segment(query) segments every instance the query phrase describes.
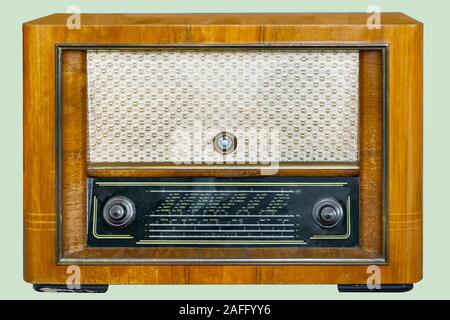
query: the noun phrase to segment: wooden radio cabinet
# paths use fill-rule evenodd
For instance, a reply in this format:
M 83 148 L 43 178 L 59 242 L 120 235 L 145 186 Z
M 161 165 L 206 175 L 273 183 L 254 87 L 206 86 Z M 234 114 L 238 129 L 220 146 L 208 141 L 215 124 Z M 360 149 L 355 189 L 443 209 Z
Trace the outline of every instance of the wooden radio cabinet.
M 369 14 L 81 14 L 78 28 L 68 27 L 69 14 L 55 14 L 23 24 L 24 119 L 24 279 L 40 290 L 66 288 L 66 282 L 82 285 L 72 290 L 102 291 L 110 284 L 339 284 L 342 290 L 364 291 L 372 272 L 378 272 L 379 290 L 406 290 L 422 278 L 422 94 L 423 24 L 401 13 L 382 13 L 379 27 L 368 26 Z M 264 145 L 271 145 L 267 158 L 260 156 Z M 67 279 L 76 271 L 79 283 Z

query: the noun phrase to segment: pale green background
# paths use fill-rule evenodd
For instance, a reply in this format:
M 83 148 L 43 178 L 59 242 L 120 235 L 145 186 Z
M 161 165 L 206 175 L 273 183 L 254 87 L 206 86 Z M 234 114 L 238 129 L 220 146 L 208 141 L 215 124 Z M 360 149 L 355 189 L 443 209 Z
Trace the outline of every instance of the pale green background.
M 0 104 L 1 156 L 0 160 L 1 174 L 0 193 L 1 197 L 0 270 L 0 298 L 27 298 L 38 299 L 61 298 L 89 298 L 112 299 L 120 298 L 155 299 L 318 299 L 366 298 L 371 299 L 388 298 L 450 298 L 448 273 L 450 260 L 448 239 L 450 222 L 450 205 L 444 203 L 450 200 L 449 191 L 449 120 L 450 116 L 449 93 L 449 17 L 450 2 L 441 0 L 383 1 L 379 0 L 363 1 L 318 1 L 254 0 L 188 1 L 184 0 L 144 1 L 140 0 L 112 1 L 75 0 L 71 1 L 39 0 L 1 1 L 1 34 L 0 61 L 1 87 Z M 425 217 L 424 278 L 411 293 L 401 295 L 385 294 L 338 294 L 334 286 L 112 286 L 107 294 L 97 295 L 37 294 L 22 279 L 22 105 L 21 22 L 57 12 L 65 12 L 68 5 L 78 5 L 85 12 L 365 12 L 368 5 L 377 5 L 384 11 L 401 11 L 425 23 L 424 112 L 425 145 L 424 154 L 424 211 Z

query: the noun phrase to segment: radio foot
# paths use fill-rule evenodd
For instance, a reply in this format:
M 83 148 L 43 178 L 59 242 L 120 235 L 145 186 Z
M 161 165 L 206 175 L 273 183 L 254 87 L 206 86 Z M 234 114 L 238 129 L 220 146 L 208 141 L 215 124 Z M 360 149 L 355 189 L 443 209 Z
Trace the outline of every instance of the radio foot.
M 108 289 L 108 285 L 82 285 L 78 288 L 70 289 L 66 285 L 60 284 L 33 284 L 33 289 L 38 292 L 53 293 L 105 293 Z
M 345 293 L 368 293 L 372 292 L 381 293 L 401 293 L 411 291 L 413 288 L 413 284 L 382 284 L 377 288 L 371 289 L 366 285 L 355 284 L 357 285 L 338 285 L 338 291 Z

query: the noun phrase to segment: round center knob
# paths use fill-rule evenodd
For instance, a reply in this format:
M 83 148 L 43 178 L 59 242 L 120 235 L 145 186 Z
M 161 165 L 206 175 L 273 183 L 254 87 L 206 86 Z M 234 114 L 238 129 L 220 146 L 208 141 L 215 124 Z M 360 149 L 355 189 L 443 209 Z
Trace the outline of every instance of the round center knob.
M 236 138 L 233 134 L 226 132 L 222 132 L 218 134 L 214 137 L 213 144 L 216 151 L 223 154 L 227 154 L 233 152 L 236 148 L 237 142 Z
M 103 217 L 106 223 L 112 227 L 123 228 L 129 225 L 135 218 L 136 213 L 134 203 L 129 199 L 125 197 L 121 196 L 117 196 L 110 199 L 105 203 L 103 210 Z
M 119 220 L 123 218 L 126 212 L 125 210 L 126 210 L 123 206 L 119 204 L 116 204 L 112 206 L 110 210 L 110 217 L 115 220 Z
M 225 150 L 227 150 L 231 148 L 232 146 L 232 139 L 228 136 L 222 136 L 218 139 L 218 143 L 219 147 Z
M 320 213 L 320 218 L 321 216 L 322 220 L 329 222 L 334 221 L 336 218 L 337 213 L 335 209 L 327 206 L 328 207 L 323 208 Z
M 327 229 L 332 228 L 336 226 L 340 223 L 343 218 L 343 208 L 340 202 L 335 199 L 331 198 L 326 198 L 320 200 L 314 205 L 312 213 L 313 220 L 322 228 L 326 228 Z

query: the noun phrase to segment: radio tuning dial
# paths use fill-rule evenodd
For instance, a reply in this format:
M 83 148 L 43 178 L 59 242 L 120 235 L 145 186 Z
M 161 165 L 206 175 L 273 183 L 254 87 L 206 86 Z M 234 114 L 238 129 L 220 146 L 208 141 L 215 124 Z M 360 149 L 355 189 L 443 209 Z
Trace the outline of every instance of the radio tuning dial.
M 105 204 L 103 211 L 103 218 L 107 224 L 113 227 L 119 228 L 123 228 L 129 225 L 135 218 L 136 212 L 134 204 L 131 200 L 125 197 L 121 196 L 117 196 L 108 200 Z
M 328 229 L 336 226 L 342 221 L 343 217 L 343 208 L 340 202 L 335 199 L 331 198 L 326 198 L 320 200 L 314 205 L 312 213 L 313 220 L 322 228 Z

